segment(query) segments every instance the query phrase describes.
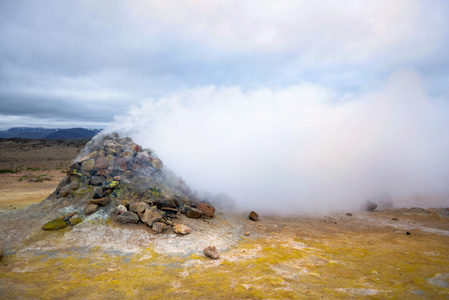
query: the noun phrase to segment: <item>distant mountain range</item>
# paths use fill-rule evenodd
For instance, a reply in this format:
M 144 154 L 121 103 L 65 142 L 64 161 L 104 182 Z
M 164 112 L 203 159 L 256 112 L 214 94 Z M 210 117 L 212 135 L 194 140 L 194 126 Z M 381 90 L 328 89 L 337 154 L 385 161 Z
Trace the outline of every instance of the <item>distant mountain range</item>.
M 63 139 L 86 138 L 91 138 L 102 130 L 96 129 L 75 128 L 65 129 L 57 129 L 59 128 L 51 129 L 45 128 L 23 127 L 15 127 L 9 129 L 5 131 L 0 131 L 0 138 L 14 138 L 37 139 Z

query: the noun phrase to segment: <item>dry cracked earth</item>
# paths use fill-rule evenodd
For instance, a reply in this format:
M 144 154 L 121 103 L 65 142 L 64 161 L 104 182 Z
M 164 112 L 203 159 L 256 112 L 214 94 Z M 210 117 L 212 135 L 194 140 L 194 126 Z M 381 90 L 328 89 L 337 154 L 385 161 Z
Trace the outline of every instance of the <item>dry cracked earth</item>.
M 186 299 L 355 299 L 359 298 L 386 299 L 449 299 L 449 213 L 448 209 L 399 208 L 368 212 L 353 211 L 338 212 L 323 216 L 314 215 L 280 216 L 261 214 L 258 221 L 249 220 L 247 211 L 218 211 L 214 218 L 199 220 L 182 217 L 173 221 L 191 226 L 192 233 L 181 237 L 172 232 L 156 235 L 144 224 L 121 225 L 95 215 L 90 216 L 78 225 L 55 231 L 44 231 L 39 228 L 50 219 L 43 216 L 35 224 L 26 219 L 26 208 L 46 198 L 55 189 L 72 160 L 83 146 L 82 142 L 43 143 L 39 141 L 0 140 L 0 169 L 17 171 L 0 173 L 0 243 L 3 247 L 4 256 L 0 260 L 0 299 L 158 299 L 163 298 Z M 220 252 L 220 259 L 213 260 L 203 255 L 203 248 L 214 244 Z

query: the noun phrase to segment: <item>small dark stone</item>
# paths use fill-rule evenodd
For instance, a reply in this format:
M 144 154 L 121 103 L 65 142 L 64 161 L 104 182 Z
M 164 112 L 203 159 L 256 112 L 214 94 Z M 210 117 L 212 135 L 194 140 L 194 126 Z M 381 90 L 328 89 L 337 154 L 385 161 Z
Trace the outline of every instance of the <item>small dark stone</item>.
M 346 213 L 347 216 L 352 216 L 352 213 Z
M 411 235 L 411 233 L 407 231 L 406 234 L 407 235 Z
M 100 190 L 97 187 L 93 195 L 93 199 L 99 199 L 105 197 L 105 193 Z
M 252 211 L 251 212 L 248 217 L 249 217 L 250 220 L 257 221 L 259 217 L 259 216 L 256 212 Z

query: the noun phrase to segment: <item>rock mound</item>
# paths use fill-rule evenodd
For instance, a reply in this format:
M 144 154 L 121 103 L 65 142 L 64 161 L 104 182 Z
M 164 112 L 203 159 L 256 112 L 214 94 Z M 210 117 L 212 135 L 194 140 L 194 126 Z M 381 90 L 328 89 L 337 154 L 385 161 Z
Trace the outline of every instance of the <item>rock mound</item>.
M 133 142 L 130 137 L 122 138 L 115 134 L 100 136 L 89 142 L 70 168 L 67 174 L 51 197 L 58 201 L 74 208 L 83 217 L 93 214 L 99 214 L 110 217 L 122 223 L 133 223 L 142 222 L 153 228 L 154 223 L 162 223 L 168 225 L 172 225 L 170 220 L 182 213 L 191 218 L 212 218 L 216 210 L 210 203 L 202 201 L 186 184 L 183 180 L 165 167 L 161 159 L 156 155 L 152 149 L 145 149 Z M 157 232 L 165 231 L 165 227 L 159 224 L 153 229 Z

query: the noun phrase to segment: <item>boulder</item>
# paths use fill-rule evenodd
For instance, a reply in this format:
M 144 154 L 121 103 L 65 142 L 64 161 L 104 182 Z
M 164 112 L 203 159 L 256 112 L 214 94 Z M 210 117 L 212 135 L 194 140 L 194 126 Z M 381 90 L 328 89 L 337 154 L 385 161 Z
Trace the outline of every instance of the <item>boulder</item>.
M 120 171 L 127 171 L 127 167 L 126 162 L 123 158 L 119 157 L 116 157 L 114 160 L 114 169 Z
M 212 206 L 206 203 L 198 203 L 196 206 L 197 209 L 200 210 L 205 218 L 211 218 L 213 217 L 215 212 L 215 208 Z
M 97 204 L 102 206 L 106 206 L 110 202 L 110 198 L 108 197 L 102 197 L 104 198 L 96 199 L 92 199 L 88 202 L 90 203 Z
M 181 224 L 175 224 L 173 228 L 175 233 L 179 234 L 184 235 L 191 233 L 191 228 L 185 225 Z
M 259 216 L 256 212 L 252 211 L 251 212 L 248 217 L 249 217 L 250 220 L 257 221 L 259 217 Z
M 85 171 L 86 172 L 90 172 L 94 169 L 95 161 L 95 160 L 91 158 L 91 159 L 86 160 L 81 163 L 81 170 Z
M 96 212 L 98 209 L 98 204 L 90 203 L 86 206 L 85 210 L 85 214 L 88 215 L 89 215 Z
M 79 185 L 78 181 L 73 181 L 69 184 L 69 188 L 72 190 L 74 190 L 78 189 Z
M 219 253 L 215 246 L 212 245 L 207 247 L 202 251 L 205 253 L 206 257 L 207 256 L 213 259 L 218 259 L 219 257 Z
M 363 207 L 363 210 L 369 211 L 373 211 L 377 208 L 377 204 L 371 201 L 366 201 L 366 202 Z
M 130 211 L 127 211 L 117 216 L 117 221 L 118 221 L 124 224 L 131 223 L 136 223 L 139 221 L 139 217 L 134 213 Z
M 159 222 L 163 221 L 163 218 L 161 214 L 156 211 L 152 209 L 146 209 L 142 219 L 142 221 L 148 225 L 148 226 L 152 227 L 153 223 L 155 222 Z
M 105 156 L 101 156 L 96 159 L 96 164 L 95 162 L 94 169 L 97 170 L 106 169 L 108 166 L 108 161 L 106 157 Z
M 145 212 L 145 210 L 150 208 L 149 204 L 148 204 L 144 202 L 134 202 L 129 205 L 129 210 L 134 212 L 137 213 L 141 212 Z
M 61 197 L 65 197 L 71 193 L 72 193 L 72 188 L 71 190 L 70 185 L 66 185 L 62 187 L 59 193 L 60 198 Z
M 59 217 L 48 222 L 44 225 L 43 225 L 42 229 L 47 230 L 56 230 L 64 228 L 68 226 L 68 224 L 64 220 L 63 218 L 65 217 Z
M 187 213 L 185 213 L 187 217 L 197 219 L 201 218 L 202 214 L 202 211 L 198 209 L 194 208 L 191 208 L 191 207 L 185 212 Z
M 153 231 L 156 233 L 161 233 L 165 231 L 166 229 L 166 224 L 159 222 L 154 222 L 152 226 Z
M 91 185 L 96 186 L 102 186 L 105 181 L 105 178 L 102 176 L 92 176 L 91 179 Z

